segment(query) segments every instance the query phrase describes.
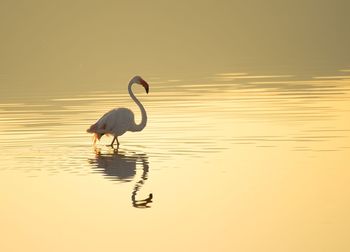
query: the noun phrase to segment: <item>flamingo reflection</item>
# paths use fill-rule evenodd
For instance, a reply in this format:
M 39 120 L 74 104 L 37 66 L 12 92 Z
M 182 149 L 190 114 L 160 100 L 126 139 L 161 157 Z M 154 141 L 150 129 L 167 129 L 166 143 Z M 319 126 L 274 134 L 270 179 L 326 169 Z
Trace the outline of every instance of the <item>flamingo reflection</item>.
M 149 166 L 148 158 L 146 154 L 128 153 L 122 152 L 117 149 L 113 149 L 106 153 L 102 153 L 100 149 L 95 149 L 96 154 L 95 159 L 90 160 L 90 162 L 96 170 L 104 174 L 106 178 L 122 182 L 128 182 L 132 181 L 136 174 L 137 168 L 139 165 L 142 167 L 142 171 L 141 178 L 135 185 L 132 192 L 131 199 L 133 207 L 138 208 L 149 208 L 153 198 L 153 194 L 151 192 L 148 197 L 144 199 L 137 199 L 137 195 L 140 190 L 145 183 L 148 178 Z

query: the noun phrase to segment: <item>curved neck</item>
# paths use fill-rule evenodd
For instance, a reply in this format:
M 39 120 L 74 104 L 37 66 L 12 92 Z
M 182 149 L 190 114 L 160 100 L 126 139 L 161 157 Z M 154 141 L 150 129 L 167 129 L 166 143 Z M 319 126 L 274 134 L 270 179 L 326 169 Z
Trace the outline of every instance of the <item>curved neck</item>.
M 140 124 L 135 124 L 131 130 L 132 131 L 140 131 L 144 129 L 147 123 L 147 116 L 146 111 L 142 104 L 141 103 L 136 97 L 133 93 L 131 88 L 134 83 L 132 82 L 130 82 L 128 86 L 128 91 L 130 95 L 130 96 L 138 106 L 140 108 L 141 112 L 141 120 Z

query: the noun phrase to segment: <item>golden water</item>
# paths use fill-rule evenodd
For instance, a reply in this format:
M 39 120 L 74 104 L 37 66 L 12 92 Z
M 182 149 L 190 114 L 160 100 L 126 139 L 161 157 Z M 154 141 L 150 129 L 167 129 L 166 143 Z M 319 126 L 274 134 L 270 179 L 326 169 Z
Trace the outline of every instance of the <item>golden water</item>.
M 220 73 L 195 79 L 168 79 L 151 75 L 143 77 L 150 83 L 150 92 L 147 96 L 142 88 L 135 87 L 134 91 L 146 108 L 149 118 L 147 127 L 140 133 L 127 133 L 119 138 L 121 146 L 117 152 L 105 146 L 112 138 L 105 137 L 93 148 L 91 136 L 84 131 L 104 113 L 115 106 L 131 107 L 140 121 L 140 112 L 128 96 L 126 89 L 98 89 L 76 93 L 17 93 L 0 104 L 0 197 L 1 251 L 248 251 L 347 251 L 350 247 L 348 236 L 350 224 L 349 214 L 350 108 L 350 77 L 346 68 L 332 75 L 306 78 L 290 75 L 254 75 L 247 73 Z

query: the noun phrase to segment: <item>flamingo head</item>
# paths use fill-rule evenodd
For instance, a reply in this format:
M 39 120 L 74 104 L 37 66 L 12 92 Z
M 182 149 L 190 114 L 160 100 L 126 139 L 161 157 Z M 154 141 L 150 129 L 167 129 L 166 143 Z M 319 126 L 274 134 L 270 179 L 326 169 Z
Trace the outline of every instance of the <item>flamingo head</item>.
M 139 76 L 135 76 L 131 81 L 131 82 L 136 83 L 142 85 L 145 89 L 146 93 L 150 92 L 149 91 L 149 86 L 147 82 Z

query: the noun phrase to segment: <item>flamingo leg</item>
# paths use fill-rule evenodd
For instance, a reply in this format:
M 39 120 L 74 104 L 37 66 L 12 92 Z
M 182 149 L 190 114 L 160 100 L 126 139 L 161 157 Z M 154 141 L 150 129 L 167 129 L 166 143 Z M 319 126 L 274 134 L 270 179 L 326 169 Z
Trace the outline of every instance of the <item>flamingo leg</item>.
M 113 147 L 113 145 L 116 139 L 116 137 L 114 137 L 110 145 L 111 146 Z
M 111 146 L 113 149 L 114 143 L 116 140 L 117 142 L 117 148 L 118 148 L 120 144 L 117 137 L 114 137 L 110 145 L 106 145 L 109 146 Z

